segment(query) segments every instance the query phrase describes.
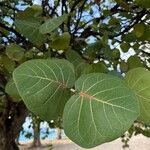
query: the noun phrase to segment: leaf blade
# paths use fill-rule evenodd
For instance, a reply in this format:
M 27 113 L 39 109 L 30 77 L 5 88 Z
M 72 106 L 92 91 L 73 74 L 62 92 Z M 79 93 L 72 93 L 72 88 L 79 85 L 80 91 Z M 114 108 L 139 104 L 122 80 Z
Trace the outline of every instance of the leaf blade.
M 65 107 L 63 118 L 64 128 L 66 135 L 73 141 L 79 145 L 85 148 L 89 148 L 94 147 L 102 143 L 110 141 L 115 139 L 119 137 L 132 125 L 133 121 L 137 118 L 139 113 L 138 102 L 136 97 L 132 91 L 125 86 L 121 79 L 112 76 L 99 73 L 91 73 L 93 74 L 83 75 L 77 80 L 75 84 L 76 94 L 70 98 Z M 119 130 L 118 128 L 119 125 Z
M 140 67 L 138 68 L 137 68 L 130 70 L 127 74 L 125 78 L 125 81 L 129 87 L 133 90 L 138 97 L 140 104 L 139 102 L 140 106 L 140 110 L 141 112 L 139 118 L 138 116 L 138 121 L 141 121 L 145 123 L 150 124 L 150 115 L 149 117 L 150 111 L 149 109 L 150 105 L 150 91 L 149 93 L 150 89 L 150 72 L 145 70 L 145 69 Z
M 55 118 L 62 113 L 64 105 L 70 96 L 70 91 L 68 88 L 72 87 L 74 83 L 74 72 L 72 64 L 65 60 L 53 59 L 42 60 L 38 59 L 40 60 L 34 60 L 28 61 L 23 64 L 14 71 L 13 76 L 16 85 L 20 95 L 28 108 L 30 110 L 37 115 L 39 115 L 42 119 L 46 120 L 50 120 Z
M 69 14 L 65 14 L 59 17 L 47 20 L 44 24 L 42 24 L 40 28 L 40 32 L 43 34 L 50 33 L 54 30 L 58 28 L 64 21 L 67 17 L 68 15 Z

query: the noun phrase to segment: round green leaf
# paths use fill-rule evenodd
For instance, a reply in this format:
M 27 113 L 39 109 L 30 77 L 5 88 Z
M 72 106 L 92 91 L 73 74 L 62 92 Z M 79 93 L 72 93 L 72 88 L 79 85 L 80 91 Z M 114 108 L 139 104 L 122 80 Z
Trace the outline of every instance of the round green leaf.
M 8 72 L 12 72 L 14 70 L 15 66 L 15 62 L 11 59 L 8 57 L 4 55 L 2 57 L 2 62 L 4 67 Z
M 25 50 L 18 45 L 16 44 L 9 44 L 11 45 L 7 46 L 6 51 L 7 56 L 11 59 L 16 61 L 20 61 L 23 57 L 24 56 L 24 52 Z
M 61 59 L 51 59 L 53 60 L 48 59 L 46 60 L 39 59 L 35 60 L 31 60 L 24 63 L 14 70 L 13 74 L 13 78 L 18 90 L 21 97 L 30 111 L 31 111 L 37 115 L 44 120 L 51 120 L 57 118 L 57 116 L 61 114 L 63 110 L 65 104 L 71 95 L 69 88 L 73 86 L 75 78 L 73 66 L 68 61 Z
M 135 55 L 134 56 L 130 56 L 128 60 L 127 61 L 128 68 L 129 70 L 135 68 L 140 67 L 144 66 L 143 65 L 139 57 Z
M 134 33 L 138 38 L 142 36 L 144 33 L 145 26 L 144 23 L 138 23 L 140 24 L 136 24 L 134 27 Z
M 115 76 L 98 73 L 91 73 L 93 74 L 83 75 L 76 81 L 75 86 L 76 93 L 69 100 L 65 106 L 63 117 L 63 125 L 66 135 L 73 141 L 82 147 L 89 148 L 94 147 L 102 143 L 106 142 L 111 141 L 121 136 L 124 132 L 128 130 L 133 123 L 137 118 L 139 114 L 139 110 L 137 97 L 134 94 L 129 88 L 127 88 L 122 80 Z
M 51 48 L 58 50 L 64 50 L 68 49 L 68 48 L 70 44 L 70 34 L 67 32 L 64 33 L 59 37 L 53 41 L 50 45 Z
M 130 44 L 126 43 L 122 43 L 120 46 L 122 51 L 124 52 L 128 52 L 128 51 L 130 48 Z
M 80 64 L 80 63 L 84 61 L 78 53 L 74 50 L 68 50 L 65 52 L 67 60 L 71 62 L 75 67 Z
M 114 60 L 118 60 L 120 57 L 120 51 L 117 49 L 113 49 L 112 53 L 111 54 L 112 59 Z
M 150 25 L 146 25 L 145 24 L 144 29 L 145 27 L 144 32 L 142 36 L 137 39 L 140 41 L 150 41 L 150 35 L 149 37 L 150 33 Z
M 87 63 L 83 61 L 84 62 L 80 62 L 75 68 L 76 77 L 79 77 L 82 73 L 84 69 L 89 67 L 90 65 Z
M 21 101 L 21 98 L 19 94 L 16 86 L 13 80 L 12 78 L 11 81 L 10 79 L 6 85 L 5 89 L 6 93 L 10 95 L 13 99 L 14 103 L 15 102 Z
M 30 18 L 28 19 L 16 19 L 15 22 L 16 27 L 18 32 L 22 34 L 32 43 L 38 45 L 36 46 L 40 46 L 44 43 L 45 39 L 44 35 L 41 34 L 39 30 L 39 28 L 41 24 L 39 20 L 38 19 Z
M 140 103 L 139 102 L 140 106 L 140 116 L 138 117 L 138 121 L 141 121 L 145 123 L 150 124 L 150 71 L 148 71 L 143 68 L 139 68 L 141 67 L 130 70 L 127 74 L 125 78 L 125 80 L 129 87 L 135 92 L 139 99 Z
M 94 60 L 95 56 L 96 56 L 96 52 L 99 51 L 102 45 L 100 41 L 96 41 L 96 42 L 88 45 L 84 52 L 84 55 L 90 59 L 90 60 Z
M 127 72 L 128 70 L 128 64 L 126 62 L 122 61 L 120 63 L 120 70 L 123 72 Z

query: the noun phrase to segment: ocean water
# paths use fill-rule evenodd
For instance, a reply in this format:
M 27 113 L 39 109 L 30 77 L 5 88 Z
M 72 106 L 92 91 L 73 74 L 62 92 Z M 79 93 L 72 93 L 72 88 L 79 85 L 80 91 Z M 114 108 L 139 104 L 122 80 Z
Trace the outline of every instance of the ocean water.
M 49 132 L 50 133 L 46 135 L 48 136 L 44 139 L 48 139 L 52 140 L 56 139 L 57 135 L 57 133 L 55 129 L 50 129 Z M 26 132 L 25 134 L 21 132 L 19 137 L 19 141 L 22 142 L 28 142 L 33 140 L 33 137 L 29 138 L 26 138 L 25 136 Z M 45 138 L 45 133 L 43 132 L 40 133 L 40 137 L 42 140 L 44 136 Z M 62 130 L 61 134 L 62 132 L 62 138 L 65 138 L 66 136 L 63 130 Z M 33 132 L 29 132 L 32 133 L 33 135 Z
M 26 135 L 27 133 L 31 133 L 33 135 L 33 130 L 32 125 L 31 121 L 32 123 L 32 119 L 28 117 L 27 116 L 25 123 L 23 125 L 23 133 L 22 130 L 19 137 L 19 141 L 22 142 L 26 142 L 31 141 L 33 140 L 33 136 L 32 135 L 29 139 L 29 136 L 27 139 Z M 49 139 L 51 140 L 56 139 L 57 135 L 56 129 L 50 128 L 49 127 L 47 123 L 48 122 L 42 122 L 40 125 L 40 137 L 42 140 L 44 136 L 45 137 L 46 134 L 48 136 L 44 139 Z M 62 131 L 61 129 L 62 137 L 62 138 L 66 137 L 66 136 L 63 129 Z M 48 130 L 48 134 L 46 133 Z

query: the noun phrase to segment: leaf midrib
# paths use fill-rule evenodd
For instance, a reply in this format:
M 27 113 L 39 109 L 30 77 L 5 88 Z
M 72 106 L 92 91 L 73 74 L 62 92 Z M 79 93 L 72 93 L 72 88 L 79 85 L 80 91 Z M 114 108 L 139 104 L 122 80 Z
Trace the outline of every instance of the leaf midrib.
M 53 80 L 49 78 L 39 76 L 35 76 L 24 74 L 19 74 L 20 76 L 24 76 L 34 78 L 36 78 L 40 79 L 45 80 L 56 83 L 60 85 L 65 88 L 67 88 L 67 85 L 64 83 L 57 81 Z
M 88 100 L 92 100 L 92 99 L 102 103 L 102 104 L 106 104 L 112 106 L 113 107 L 117 107 L 125 110 L 128 111 L 135 113 L 136 113 L 136 112 L 121 106 L 113 104 L 107 101 L 102 100 L 88 94 L 83 92 L 80 92 L 79 96 L 80 94 L 80 97 L 84 97 L 90 99 Z M 129 96 L 131 95 L 128 95 L 125 97 Z M 121 98 L 120 96 L 119 98 Z

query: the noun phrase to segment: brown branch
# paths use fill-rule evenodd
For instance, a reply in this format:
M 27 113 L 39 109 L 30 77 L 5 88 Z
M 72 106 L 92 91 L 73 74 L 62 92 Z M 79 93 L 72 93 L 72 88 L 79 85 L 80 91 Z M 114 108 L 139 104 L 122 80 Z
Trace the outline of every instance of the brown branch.
M 49 15 L 52 16 L 54 15 L 57 8 L 59 6 L 60 0 L 58 0 L 57 3 L 52 10 L 51 14 Z
M 114 39 L 112 38 L 117 37 L 124 34 L 134 27 L 134 25 L 140 22 L 142 17 L 146 14 L 146 10 L 143 10 L 137 14 L 136 17 L 133 18 L 129 26 L 126 27 L 123 31 L 118 33 L 114 35 L 109 37 L 110 39 Z
M 70 13 L 72 13 L 75 9 L 77 5 L 82 1 L 80 0 L 76 0 L 73 5 L 70 11 Z M 68 18 L 68 23 L 67 24 L 69 32 L 71 31 L 70 27 L 71 23 L 71 17 L 73 16 L 70 15 Z
M 14 29 L 11 27 L 6 26 L 6 25 L 1 22 L 0 21 L 0 26 L 9 31 L 13 33 L 18 37 L 24 41 L 26 41 L 26 38 L 24 37 Z
M 80 15 L 77 21 L 74 32 L 72 33 L 75 34 L 77 32 L 79 23 L 82 17 L 84 7 L 87 1 L 88 0 L 84 0 L 84 1 L 79 10 L 80 14 Z

